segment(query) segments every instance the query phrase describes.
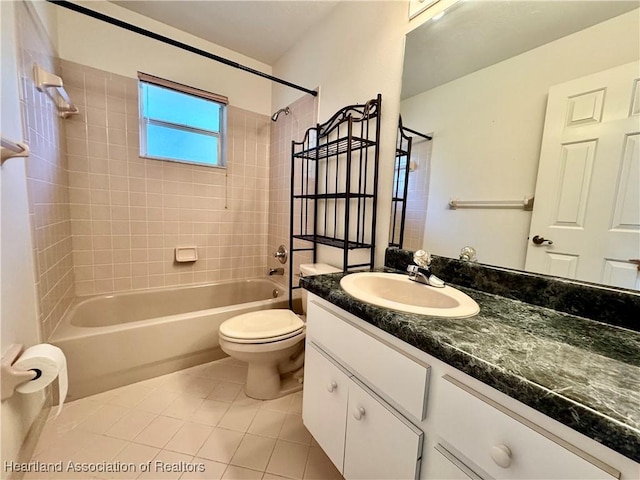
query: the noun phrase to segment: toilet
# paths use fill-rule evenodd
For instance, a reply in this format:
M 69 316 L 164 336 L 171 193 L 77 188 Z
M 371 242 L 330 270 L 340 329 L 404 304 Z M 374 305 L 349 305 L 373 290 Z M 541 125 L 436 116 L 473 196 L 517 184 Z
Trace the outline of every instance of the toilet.
M 270 309 L 247 313 L 233 317 L 223 322 L 219 328 L 219 340 L 221 349 L 230 356 L 247 363 L 248 367 L 245 394 L 249 397 L 262 400 L 274 399 L 302 389 L 301 376 L 304 359 L 305 322 L 289 309 Z M 325 264 L 300 264 L 301 276 L 340 272 L 338 268 Z M 306 314 L 306 291 L 302 289 L 302 311 Z

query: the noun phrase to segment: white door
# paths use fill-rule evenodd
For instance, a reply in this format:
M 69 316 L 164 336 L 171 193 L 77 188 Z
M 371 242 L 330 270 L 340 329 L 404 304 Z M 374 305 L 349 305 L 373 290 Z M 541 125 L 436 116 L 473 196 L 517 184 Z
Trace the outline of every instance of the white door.
M 419 476 L 422 453 L 423 433 L 378 397 L 353 376 L 350 383 L 344 461 L 344 477 L 348 480 L 415 480 Z
M 640 62 L 634 62 L 551 87 L 549 92 L 532 219 L 525 268 L 530 271 L 629 288 L 640 289 L 640 276 L 637 265 L 632 262 L 640 257 Z

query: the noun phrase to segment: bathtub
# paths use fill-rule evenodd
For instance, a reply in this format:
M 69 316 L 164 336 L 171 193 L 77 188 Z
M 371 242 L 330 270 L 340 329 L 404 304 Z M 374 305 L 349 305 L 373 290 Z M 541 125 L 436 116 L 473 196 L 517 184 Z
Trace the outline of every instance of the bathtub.
M 266 279 L 247 280 L 219 282 L 212 284 L 131 292 L 77 299 L 54 332 L 49 342 L 62 349 L 67 359 L 69 380 L 68 400 L 76 399 L 227 356 L 219 348 L 218 329 L 223 321 L 237 315 L 257 310 L 288 307 L 287 296 L 283 287 Z

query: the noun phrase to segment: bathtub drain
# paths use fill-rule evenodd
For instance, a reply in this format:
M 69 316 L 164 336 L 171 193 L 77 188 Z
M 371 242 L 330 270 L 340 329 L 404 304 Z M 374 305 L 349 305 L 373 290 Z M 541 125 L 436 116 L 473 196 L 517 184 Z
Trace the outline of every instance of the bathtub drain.
M 272 294 L 273 298 L 277 298 L 278 297 L 280 293 L 278 289 L 273 289 L 273 290 Z

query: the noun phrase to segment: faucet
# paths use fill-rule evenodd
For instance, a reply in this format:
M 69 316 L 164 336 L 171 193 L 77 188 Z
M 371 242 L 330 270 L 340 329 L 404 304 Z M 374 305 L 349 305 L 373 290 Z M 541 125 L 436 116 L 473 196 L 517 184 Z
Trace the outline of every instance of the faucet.
M 269 270 L 268 275 L 284 275 L 284 268 L 272 268 L 270 269 Z
M 409 279 L 416 282 L 438 288 L 442 288 L 445 286 L 445 282 L 438 278 L 430 271 L 429 266 L 431 262 L 431 257 L 425 250 L 420 250 L 414 253 L 413 260 L 415 264 L 408 266 L 407 270 L 409 273 Z

